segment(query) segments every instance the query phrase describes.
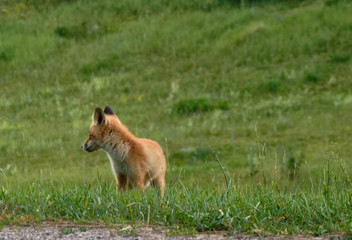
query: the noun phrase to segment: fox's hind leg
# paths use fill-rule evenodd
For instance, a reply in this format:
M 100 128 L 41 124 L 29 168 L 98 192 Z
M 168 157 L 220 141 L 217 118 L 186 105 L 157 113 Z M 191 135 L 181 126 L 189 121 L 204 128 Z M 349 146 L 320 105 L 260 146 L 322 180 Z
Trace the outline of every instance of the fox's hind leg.
M 153 180 L 152 185 L 155 186 L 159 186 L 160 190 L 161 197 L 163 197 L 164 193 L 165 185 L 165 179 L 164 174 L 160 174 L 158 177 Z
M 143 193 L 145 190 L 145 186 L 144 179 L 142 178 L 140 178 L 136 180 L 135 183 L 134 187 L 139 190 L 142 190 Z

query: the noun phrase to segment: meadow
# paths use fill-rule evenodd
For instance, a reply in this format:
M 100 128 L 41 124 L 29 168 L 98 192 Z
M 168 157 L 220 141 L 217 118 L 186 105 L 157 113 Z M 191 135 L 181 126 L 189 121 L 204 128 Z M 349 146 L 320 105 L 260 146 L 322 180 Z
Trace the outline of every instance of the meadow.
M 0 220 L 1 224 L 45 221 L 50 219 L 90 222 L 102 220 L 109 224 L 129 222 L 158 224 L 169 226 L 173 224 L 198 231 L 225 229 L 231 233 L 246 232 L 254 234 L 317 234 L 338 232 L 351 233 L 351 162 L 352 62 L 352 3 L 347 0 L 254 1 L 198 0 L 154 0 L 147 4 L 140 0 L 133 1 L 29 0 L 18 1 L 2 0 L 0 4 L 0 159 Z M 124 196 L 115 194 L 113 184 L 114 180 L 106 154 L 102 151 L 89 154 L 82 151 L 80 147 L 88 135 L 88 128 L 95 107 L 109 105 L 134 135 L 158 141 L 164 150 L 168 164 L 166 178 L 168 187 L 164 202 L 159 202 L 153 191 L 148 191 L 144 199 L 135 191 Z

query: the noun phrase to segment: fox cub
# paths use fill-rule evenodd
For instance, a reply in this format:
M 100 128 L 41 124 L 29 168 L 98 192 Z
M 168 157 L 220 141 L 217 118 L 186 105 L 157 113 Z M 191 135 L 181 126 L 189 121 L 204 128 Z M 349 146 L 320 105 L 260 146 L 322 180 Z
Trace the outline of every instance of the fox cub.
M 101 148 L 105 150 L 110 161 L 113 172 L 116 178 L 117 190 L 122 189 L 124 192 L 128 186 L 130 188 L 134 187 L 143 191 L 148 184 L 156 185 L 160 187 L 161 196 L 164 195 L 165 182 L 166 162 L 162 149 L 158 143 L 150 139 L 138 138 L 131 133 L 120 121 L 110 106 L 106 106 L 104 111 L 98 107 L 95 109 L 89 129 L 89 135 L 87 139 L 81 147 L 84 151 L 91 152 L 95 151 Z

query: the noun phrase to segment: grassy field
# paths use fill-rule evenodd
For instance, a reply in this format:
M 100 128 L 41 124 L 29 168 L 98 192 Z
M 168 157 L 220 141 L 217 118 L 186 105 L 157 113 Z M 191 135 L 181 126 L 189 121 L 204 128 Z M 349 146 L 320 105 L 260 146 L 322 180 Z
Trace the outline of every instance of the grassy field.
M 313 226 L 329 222 L 322 232 L 351 231 L 350 206 L 351 199 L 350 182 L 352 125 L 350 119 L 352 108 L 352 24 L 352 2 L 345 0 L 270 1 L 173 0 L 154 0 L 147 4 L 140 0 L 134 1 L 25 0 L 19 1 L 1 0 L 0 8 L 0 183 L 3 187 L 0 197 L 3 221 L 18 219 L 24 215 L 36 221 L 61 218 L 72 220 L 96 221 L 95 217 L 78 209 L 85 200 L 81 197 L 95 194 L 103 188 L 102 205 L 94 205 L 99 193 L 87 202 L 101 210 L 118 199 L 110 190 L 114 180 L 107 157 L 102 150 L 88 155 L 79 148 L 87 136 L 93 110 L 97 106 L 111 105 L 121 120 L 135 135 L 156 140 L 163 146 L 168 163 L 167 176 L 168 191 L 165 203 L 172 205 L 156 210 L 173 209 L 171 213 L 155 212 L 154 223 L 169 224 L 173 221 L 198 230 L 207 230 L 213 227 L 204 227 L 195 220 L 200 216 L 190 213 L 205 199 L 209 199 L 209 219 L 220 219 L 215 228 L 252 232 L 264 223 L 266 209 L 261 203 L 255 208 L 260 198 L 266 198 L 267 203 L 291 204 L 291 212 L 302 210 L 301 223 L 280 213 L 272 215 L 273 229 L 266 225 L 265 232 L 278 233 L 286 228 L 292 233 L 314 233 Z M 138 215 L 138 207 L 146 208 L 149 201 L 153 201 L 152 194 L 144 199 L 133 200 L 137 195 L 128 195 L 121 206 L 114 205 L 114 213 L 106 213 L 106 219 L 111 218 L 128 203 L 143 201 L 131 208 L 129 220 L 145 221 L 145 216 Z M 37 207 L 45 207 L 51 197 L 53 202 L 61 202 L 53 212 L 42 215 L 32 212 Z M 263 217 L 244 224 L 248 208 L 255 212 L 259 208 Z M 192 198 L 197 199 L 181 217 L 177 209 Z M 39 199 L 31 205 L 22 204 L 20 199 L 35 196 Z M 231 209 L 231 222 L 222 223 L 227 208 Z M 327 189 L 333 186 L 336 192 L 333 198 L 327 198 Z M 228 186 L 233 190 L 226 201 L 223 192 Z M 219 211 L 218 202 L 224 203 L 223 216 Z M 67 195 L 67 209 L 62 203 Z M 258 196 L 255 186 L 261 184 Z M 232 202 L 243 202 L 237 208 Z M 280 211 L 273 205 L 269 211 Z M 211 181 L 216 189 L 208 189 Z M 212 199 L 209 194 L 219 191 Z M 303 218 L 306 211 L 313 214 Z M 11 217 L 4 217 L 7 209 Z
M 352 234 L 352 213 L 351 206 L 352 202 L 351 191 L 345 192 L 340 189 L 332 188 L 320 195 L 315 192 L 297 190 L 293 193 L 271 187 L 258 186 L 244 190 L 242 186 L 230 185 L 226 191 L 219 191 L 209 188 L 187 188 L 180 184 L 166 191 L 164 199 L 160 200 L 158 192 L 147 190 L 144 195 L 131 191 L 126 194 L 116 195 L 114 184 L 100 183 L 92 185 L 51 184 L 36 183 L 24 187 L 5 190 L 0 190 L 2 213 L 0 220 L 0 224 L 33 224 L 43 221 L 69 221 L 81 224 L 87 223 L 102 222 L 109 228 L 113 228 L 118 224 L 123 226 L 130 225 L 134 228 L 144 225 L 159 225 L 169 227 L 169 235 L 187 234 L 193 234 L 197 231 L 224 230 L 230 235 L 242 233 L 254 234 L 262 236 L 273 235 L 313 235 L 318 236 L 331 233 L 348 236 Z

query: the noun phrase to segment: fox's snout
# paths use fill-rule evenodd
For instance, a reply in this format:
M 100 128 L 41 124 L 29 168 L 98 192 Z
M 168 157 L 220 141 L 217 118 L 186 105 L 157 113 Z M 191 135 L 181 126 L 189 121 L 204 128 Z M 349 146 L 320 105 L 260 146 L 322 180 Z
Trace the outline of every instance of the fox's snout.
M 81 145 L 81 149 L 85 151 L 86 151 L 86 146 L 85 145 Z
M 90 148 L 89 148 L 87 144 L 85 144 L 81 146 L 81 149 L 87 152 L 92 152 Z
M 88 138 L 81 147 L 81 149 L 87 152 L 93 152 L 99 149 L 100 148 L 98 143 L 95 141 L 93 141 Z

